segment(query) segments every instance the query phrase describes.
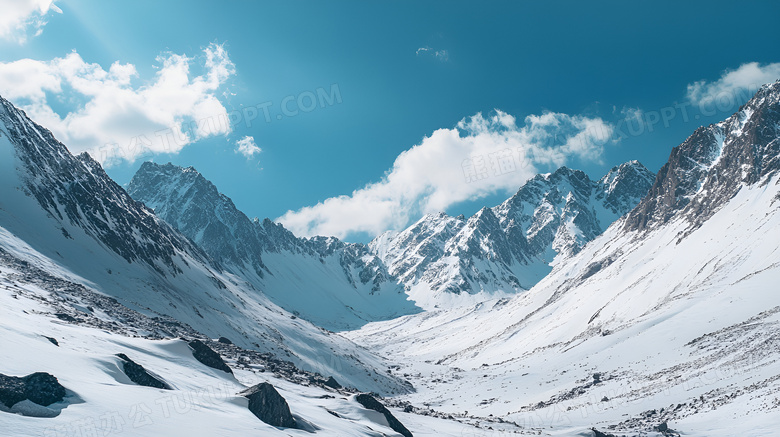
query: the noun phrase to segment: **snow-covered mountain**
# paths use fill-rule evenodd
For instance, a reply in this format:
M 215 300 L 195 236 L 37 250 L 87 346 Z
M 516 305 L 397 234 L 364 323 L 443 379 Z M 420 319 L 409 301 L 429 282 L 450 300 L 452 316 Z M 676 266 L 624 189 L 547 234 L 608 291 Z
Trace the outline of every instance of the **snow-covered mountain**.
M 188 237 L 227 270 L 246 279 L 278 305 L 303 318 L 330 330 L 354 329 L 371 321 L 385 320 L 420 311 L 404 294 L 404 289 L 388 271 L 383 263 L 362 244 L 346 243 L 332 237 L 297 238 L 282 226 L 269 220 L 251 220 L 235 207 L 231 199 L 219 192 L 215 186 L 194 169 L 145 162 L 127 186 L 131 196 L 154 210 L 155 214 Z
M 223 338 L 216 342 L 173 318 L 142 314 L 127 308 L 90 286 L 0 227 L 0 435 L 18 437 L 55 437 L 127 435 L 138 436 L 235 436 L 252 435 L 275 436 L 306 435 L 372 437 L 397 435 L 385 416 L 360 403 L 357 391 L 339 386 L 348 382 L 304 371 L 265 352 L 240 348 Z M 421 414 L 399 401 L 382 399 L 393 416 L 416 437 L 461 436 L 463 432 L 482 432 L 474 419 L 451 420 L 440 414 Z M 248 387 L 270 384 L 279 397 L 270 405 L 253 406 L 245 394 Z M 255 412 L 264 407 L 279 415 L 279 398 L 294 421 L 295 429 L 265 422 Z M 52 400 L 48 385 L 33 385 L 22 391 L 15 383 L 27 375 L 47 375 L 63 390 Z M 213 367 L 187 343 L 194 338 L 216 351 L 221 366 L 229 365 L 230 373 Z M 322 372 L 331 364 L 350 366 L 335 348 L 344 345 L 332 344 L 333 350 L 322 350 L 317 369 Z M 138 371 L 146 375 L 146 381 L 138 378 Z M 282 325 L 286 322 L 281 316 L 275 322 Z M 162 384 L 148 384 L 151 377 Z M 363 359 L 366 352 L 354 351 Z M 311 343 L 312 348 L 323 346 Z
M 673 150 L 667 164 L 658 173 L 649 195 L 631 212 L 555 269 L 532 289 L 513 298 L 483 302 L 473 307 L 433 311 L 367 326 L 349 336 L 402 364 L 397 372 L 412 375 L 418 391 L 404 399 L 455 414 L 495 415 L 510 424 L 541 428 L 552 435 L 606 435 L 775 436 L 780 428 L 780 348 L 780 297 L 776 287 L 780 277 L 780 82 L 766 85 L 735 114 L 723 122 L 698 129 L 685 142 Z M 587 431 L 593 427 L 608 435 Z
M 471 218 L 430 215 L 401 233 L 380 235 L 368 248 L 328 238 L 298 239 L 276 224 L 249 220 L 195 170 L 151 165 L 146 196 L 173 227 L 114 183 L 88 155 L 73 156 L 52 135 L 0 97 L 0 339 L 0 429 L 11 435 L 107 435 L 129 431 L 133 435 L 300 435 L 377 436 L 385 435 L 466 436 L 491 435 L 774 436 L 780 427 L 780 297 L 775 288 L 780 276 L 780 81 L 765 86 L 732 117 L 697 131 L 675 150 L 654 179 L 635 161 L 616 168 L 598 182 L 568 168 L 534 178 L 501 206 L 481 210 Z M 311 275 L 349 287 L 350 297 L 336 303 L 342 307 L 357 296 L 396 301 L 398 279 L 427 311 L 367 324 L 359 330 L 335 335 L 276 306 L 263 291 L 285 290 L 283 283 L 311 284 Z M 247 387 L 270 382 L 274 414 L 283 414 L 287 428 L 262 422 L 250 396 L 268 394 Z M 38 404 L 28 396 L 52 389 L 60 401 Z M 442 305 L 464 295 L 483 300 L 474 306 Z M 390 395 L 382 405 L 348 387 Z M 160 384 L 149 386 L 137 382 L 139 374 Z M 528 288 L 509 298 L 497 291 Z
M 182 323 L 211 338 L 226 336 L 241 347 L 272 353 L 305 369 L 318 369 L 321 373 L 334 376 L 345 384 L 382 393 L 408 390 L 408 384 L 386 374 L 386 364 L 341 336 L 329 333 L 281 309 L 240 277 L 223 271 L 208 255 L 130 196 L 107 176 L 99 164 L 85 154 L 75 157 L 47 130 L 28 119 L 27 115 L 0 97 L 0 235 L 0 248 L 26 263 L 44 263 L 45 271 L 116 299 L 123 306 L 148 316 Z M 117 324 L 125 323 L 115 311 L 93 307 L 92 311 Z
M 754 97 L 735 114 L 723 122 L 699 128 L 681 145 L 673 150 L 668 162 L 660 170 L 647 198 L 630 214 L 625 224 L 627 230 L 644 230 L 662 225 L 682 214 L 688 219 L 692 230 L 709 218 L 746 186 L 769 183 L 769 176 L 776 174 L 780 166 L 778 131 L 780 116 L 778 112 L 778 90 L 780 84 L 776 83 L 761 88 Z
M 479 301 L 486 298 L 506 296 L 518 291 L 530 289 L 550 271 L 557 258 L 566 258 L 580 251 L 584 245 L 602 233 L 609 225 L 636 206 L 652 186 L 653 174 L 636 160 L 614 168 L 598 181 L 593 181 L 584 172 L 562 167 L 552 174 L 538 175 L 526 183 L 513 197 L 493 208 L 484 208 L 470 218 L 448 216 L 444 213 L 427 215 L 401 233 L 387 232 L 371 242 L 370 247 L 388 266 L 390 273 L 396 276 L 406 285 L 410 295 L 417 303 L 427 309 Z

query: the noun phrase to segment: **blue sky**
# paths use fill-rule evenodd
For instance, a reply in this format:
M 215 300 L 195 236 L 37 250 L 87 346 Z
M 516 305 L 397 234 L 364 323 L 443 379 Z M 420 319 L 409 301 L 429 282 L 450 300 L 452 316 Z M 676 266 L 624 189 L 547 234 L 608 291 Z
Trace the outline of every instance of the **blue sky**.
M 635 158 L 656 172 L 672 150 L 697 127 L 726 118 L 760 84 L 780 78 L 780 28 L 776 22 L 780 9 L 778 2 L 443 2 L 95 2 L 28 0 L 30 7 L 8 4 L 0 21 L 0 92 L 49 128 L 73 150 L 102 155 L 108 173 L 121 184 L 127 183 L 144 159 L 195 167 L 250 216 L 278 218 L 298 234 L 328 233 L 362 242 L 385 229 L 399 228 L 433 210 L 470 215 L 482 206 L 499 204 L 535 172 L 548 172 L 560 165 L 581 169 L 596 179 L 618 164 Z M 180 140 L 164 143 L 168 128 L 181 130 Z M 209 128 L 208 122 L 221 116 L 231 123 Z M 508 148 L 513 164 L 496 163 Z M 200 120 L 202 128 L 180 127 Z

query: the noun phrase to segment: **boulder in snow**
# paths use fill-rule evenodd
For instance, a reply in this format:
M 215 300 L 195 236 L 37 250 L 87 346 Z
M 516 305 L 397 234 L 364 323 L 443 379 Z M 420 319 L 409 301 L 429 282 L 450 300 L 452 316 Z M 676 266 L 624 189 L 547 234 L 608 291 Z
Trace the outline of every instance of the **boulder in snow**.
M 383 414 L 388 423 L 390 428 L 406 437 L 413 437 L 413 434 L 399 421 L 395 418 L 389 410 L 372 396 L 368 394 L 360 394 L 355 397 L 356 401 L 366 408 Z
M 193 357 L 200 362 L 209 367 L 232 374 L 233 373 L 229 366 L 223 360 L 220 355 L 208 346 L 199 340 L 196 339 L 189 342 L 188 344 L 193 351 Z
M 286 401 L 276 390 L 271 384 L 265 382 L 255 385 L 239 394 L 249 399 L 249 409 L 254 415 L 267 424 L 278 427 L 293 428 L 299 428 L 290 411 L 289 407 Z
M 39 405 L 46 406 L 62 401 L 66 394 L 65 388 L 59 383 L 56 377 L 47 373 L 37 372 L 24 377 L 17 377 L 0 374 L 0 402 L 9 408 L 22 401 L 27 400 Z
M 122 353 L 115 355 L 123 361 L 123 370 L 130 380 L 139 385 L 144 386 L 168 390 L 172 389 L 169 385 L 148 373 L 144 367 L 138 364 Z

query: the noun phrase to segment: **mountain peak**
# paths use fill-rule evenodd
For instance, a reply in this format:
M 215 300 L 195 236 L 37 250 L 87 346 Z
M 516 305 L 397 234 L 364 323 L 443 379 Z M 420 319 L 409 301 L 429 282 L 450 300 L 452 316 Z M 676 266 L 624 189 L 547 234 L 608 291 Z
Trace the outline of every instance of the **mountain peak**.
M 186 251 L 204 262 L 211 262 L 205 254 L 180 235 L 160 223 L 150 211 L 138 205 L 123 189 L 107 176 L 99 163 L 86 153 L 75 156 L 46 129 L 38 125 L 5 99 L 0 98 L 0 127 L 8 136 L 9 143 L 15 152 L 16 188 L 2 187 L 7 192 L 23 189 L 56 222 L 61 235 L 70 236 L 80 233 L 85 234 L 111 250 L 129 262 L 137 261 L 164 275 L 175 275 L 181 272 L 178 251 Z
M 557 256 L 568 256 L 577 252 L 589 241 L 599 235 L 613 222 L 637 205 L 652 184 L 653 175 L 638 162 L 633 161 L 615 167 L 598 182 L 594 182 L 583 171 L 562 167 L 552 173 L 533 177 L 505 202 L 493 208 L 483 207 L 470 218 L 459 216 L 454 218 L 441 214 L 429 214 L 399 233 L 386 233 L 372 241 L 370 247 L 388 266 L 390 272 L 399 277 L 408 289 L 421 290 L 429 289 L 427 296 L 413 295 L 413 299 L 435 305 L 439 304 L 433 296 L 449 291 L 460 294 L 497 293 L 512 293 L 529 288 L 551 270 L 550 264 Z
M 305 319 L 331 330 L 354 329 L 365 323 L 416 312 L 414 305 L 407 301 L 402 289 L 364 245 L 346 244 L 333 237 L 298 238 L 281 224 L 268 219 L 250 219 L 236 207 L 230 198 L 219 192 L 216 186 L 191 167 L 184 168 L 169 164 L 144 163 L 128 186 L 129 193 L 136 199 L 155 209 L 155 213 L 197 244 L 227 271 L 245 279 L 281 307 Z
M 628 230 L 645 230 L 665 223 L 682 213 L 693 228 L 700 225 L 732 197 L 741 187 L 757 183 L 780 170 L 780 80 L 761 87 L 755 95 L 735 113 L 724 121 L 699 128 L 681 144 L 673 149 L 667 162 L 660 170 L 647 197 L 627 218 L 625 225 Z

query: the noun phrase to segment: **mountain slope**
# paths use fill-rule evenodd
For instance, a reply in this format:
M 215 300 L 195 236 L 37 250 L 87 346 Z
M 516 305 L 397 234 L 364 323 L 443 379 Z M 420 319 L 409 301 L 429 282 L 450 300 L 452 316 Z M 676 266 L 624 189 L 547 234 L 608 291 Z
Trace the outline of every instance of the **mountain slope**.
M 466 308 L 437 311 L 367 326 L 349 336 L 404 364 L 398 371 L 416 376 L 418 392 L 408 397 L 414 403 L 427 403 L 445 411 L 490 414 L 519 423 L 542 425 L 553 434 L 584 435 L 591 426 L 618 435 L 658 434 L 664 426 L 694 436 L 774 435 L 780 424 L 778 417 L 780 316 L 780 298 L 774 285 L 780 281 L 780 172 L 777 165 L 780 136 L 780 84 L 765 85 L 740 111 L 721 123 L 701 128 L 672 152 L 668 163 L 657 175 L 653 189 L 636 209 L 555 269 L 527 293 Z
M 388 266 L 390 273 L 397 276 L 408 287 L 410 296 L 420 305 L 427 309 L 479 301 L 487 297 L 507 296 L 517 291 L 529 289 L 546 275 L 555 261 L 575 254 L 587 243 L 603 232 L 611 223 L 637 205 L 652 184 L 652 174 L 638 162 L 633 161 L 614 168 L 598 181 L 593 181 L 583 172 L 563 167 L 551 174 L 539 175 L 527 182 L 513 197 L 493 208 L 484 208 L 467 220 L 462 217 L 453 218 L 442 214 L 428 215 L 400 233 L 387 232 L 371 242 L 370 247 Z
M 723 122 L 699 128 L 681 145 L 673 150 L 669 160 L 659 172 L 648 197 L 631 213 L 626 222 L 626 228 L 632 230 L 643 230 L 666 223 L 682 211 L 694 227 L 710 217 L 744 186 L 768 181 L 767 176 L 776 173 L 780 167 L 780 141 L 778 137 L 778 126 L 780 118 L 777 89 L 780 85 L 776 83 L 760 89 L 754 97 L 735 114 Z
M 240 278 L 223 272 L 206 254 L 129 195 L 109 178 L 96 162 L 85 155 L 75 157 L 45 129 L 29 120 L 24 113 L 0 97 L 0 232 L 7 236 L 0 247 L 30 263 L 28 252 L 36 253 L 33 259 L 44 258 L 49 270 L 53 269 L 77 282 L 117 299 L 121 304 L 146 315 L 173 318 L 212 338 L 226 336 L 242 347 L 271 352 L 306 369 L 318 368 L 348 384 L 366 389 L 388 392 L 409 389 L 405 383 L 386 375 L 384 363 L 342 337 L 330 334 L 285 312 Z M 20 249 L 22 242 L 31 249 Z
M 0 339 L 0 372 L 4 375 L 25 375 L 35 372 L 45 372 L 54 376 L 65 389 L 64 400 L 44 407 L 24 400 L 9 407 L 0 401 L 0 420 L 3 436 L 94 436 L 120 434 L 136 436 L 179 436 L 310 435 L 363 437 L 394 434 L 386 421 L 356 402 L 354 391 L 322 384 L 326 379 L 296 369 L 263 353 L 240 349 L 233 345 L 208 340 L 185 325 L 170 319 L 149 318 L 115 304 L 105 308 L 110 299 L 85 286 L 47 272 L 62 273 L 58 267 L 4 230 L 0 230 L 2 247 L 12 247 L 20 254 L 19 258 L 0 248 Z M 289 406 L 300 430 L 280 428 L 263 423 L 250 411 L 247 399 L 239 394 L 248 387 L 260 383 L 272 384 Z M 382 400 L 397 418 L 417 436 L 460 436 L 464 430 L 481 431 L 467 422 L 407 412 L 386 400 Z M 208 367 L 195 358 L 195 354 L 180 337 L 198 338 L 220 353 L 232 370 L 228 373 Z M 165 390 L 136 384 L 119 354 L 128 357 L 167 385 Z
M 281 225 L 268 220 L 251 220 L 236 208 L 232 201 L 194 169 L 145 162 L 128 185 L 128 192 L 132 197 L 153 209 L 156 214 L 188 237 L 229 271 L 246 279 L 278 305 L 318 325 L 331 330 L 353 329 L 372 321 L 384 320 L 420 311 L 407 298 L 403 289 L 387 271 L 383 263 L 362 244 L 344 243 L 335 238 L 317 237 L 309 239 L 299 239 Z

